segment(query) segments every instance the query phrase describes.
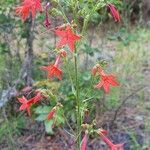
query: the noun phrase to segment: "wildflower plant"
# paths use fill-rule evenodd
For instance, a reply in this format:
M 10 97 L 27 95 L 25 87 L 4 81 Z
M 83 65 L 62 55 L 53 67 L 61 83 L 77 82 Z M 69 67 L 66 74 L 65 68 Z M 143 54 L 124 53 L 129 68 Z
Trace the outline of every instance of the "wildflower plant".
M 70 83 L 74 94 L 75 100 L 75 108 L 74 110 L 76 115 L 75 130 L 75 137 L 77 148 L 79 150 L 86 150 L 87 145 L 89 136 L 94 133 L 98 134 L 103 141 L 107 144 L 110 150 L 116 150 L 123 149 L 123 144 L 114 144 L 107 136 L 107 131 L 100 129 L 95 129 L 92 122 L 91 124 L 84 123 L 84 118 L 87 112 L 86 105 L 85 103 L 89 103 L 92 101 L 86 101 L 82 99 L 80 95 L 81 89 L 79 83 L 79 68 L 78 57 L 81 47 L 86 36 L 88 24 L 93 14 L 99 10 L 103 11 L 104 9 L 108 10 L 114 19 L 115 22 L 119 22 L 121 20 L 120 15 L 115 5 L 120 2 L 117 0 L 78 0 L 51 0 L 45 3 L 39 0 L 23 0 L 22 4 L 16 8 L 16 13 L 21 16 L 22 22 L 26 21 L 30 16 L 34 20 L 36 19 L 36 15 L 39 11 L 45 13 L 45 19 L 43 23 L 47 30 L 54 32 L 58 38 L 58 40 L 54 51 L 56 55 L 54 62 L 48 62 L 46 66 L 41 66 L 40 70 L 47 73 L 47 78 L 46 83 L 52 84 L 51 80 L 63 80 L 63 74 L 71 72 L 69 71 L 64 73 L 62 65 L 70 64 L 70 60 L 74 63 L 74 67 L 71 69 L 75 76 L 68 75 L 70 78 Z M 44 121 L 47 131 L 53 133 L 52 128 L 56 127 L 65 123 L 66 122 L 68 123 L 67 119 L 69 119 L 65 117 L 64 107 L 59 97 L 59 92 L 55 95 L 52 89 L 44 88 L 34 90 L 30 89 L 28 96 L 18 97 L 18 101 L 21 103 L 20 110 L 27 110 L 29 116 L 31 116 L 32 105 L 34 108 L 34 112 L 38 115 L 37 120 Z M 94 90 L 99 90 L 103 88 L 105 94 L 109 94 L 111 91 L 111 86 L 114 87 L 120 86 L 115 75 L 107 74 L 102 67 L 98 62 L 91 70 L 91 74 L 96 78 L 97 76 L 99 79 L 98 85 L 93 85 Z M 54 28 L 50 26 L 54 23 L 49 19 L 50 15 L 59 16 L 63 18 L 63 23 Z M 82 24 L 81 26 L 78 19 L 82 18 Z M 43 102 L 49 100 L 50 98 L 50 102 L 42 104 Z M 67 15 L 66 9 L 71 14 Z M 49 14 L 49 10 L 51 10 L 51 14 Z M 30 95 L 31 98 L 26 98 Z M 32 98 L 31 95 L 35 95 Z

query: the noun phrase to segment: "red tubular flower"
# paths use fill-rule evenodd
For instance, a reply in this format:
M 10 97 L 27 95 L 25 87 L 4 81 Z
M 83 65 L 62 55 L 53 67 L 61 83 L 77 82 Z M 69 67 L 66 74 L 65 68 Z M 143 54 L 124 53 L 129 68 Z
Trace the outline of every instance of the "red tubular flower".
M 114 5 L 112 4 L 108 4 L 107 6 L 109 9 L 112 16 L 116 22 L 119 22 L 120 20 L 120 15 L 118 11 Z
M 86 150 L 88 138 L 88 136 L 86 132 L 82 140 L 81 145 L 81 150 Z
M 43 97 L 41 93 L 42 92 L 37 92 L 37 94 L 32 98 L 30 99 L 33 99 L 34 104 L 40 101 Z
M 16 8 L 16 13 L 17 15 L 21 15 L 22 21 L 24 21 L 28 18 L 30 11 L 30 6 L 26 5 L 28 6 L 21 6 Z
M 47 117 L 47 120 L 51 120 L 55 114 L 56 110 L 56 107 L 55 107 L 53 108 L 52 109 L 48 114 Z
M 21 16 L 22 20 L 25 21 L 29 16 L 31 11 L 32 14 L 33 19 L 34 18 L 36 14 L 37 11 L 42 11 L 42 9 L 41 5 L 40 0 L 24 0 L 22 4 L 23 5 L 16 8 L 16 13 Z
M 119 86 L 119 82 L 117 81 L 115 76 L 113 75 L 107 75 L 103 72 L 105 71 L 101 71 L 101 81 L 94 87 L 98 89 L 99 89 L 103 87 L 105 92 L 105 93 L 109 93 L 110 91 L 110 85 L 116 87 L 114 86 Z
M 27 110 L 29 116 L 31 116 L 31 112 L 30 109 L 31 105 L 36 103 L 40 101 L 42 99 L 42 95 L 41 92 L 39 92 L 36 94 L 37 95 L 28 100 L 23 96 L 22 98 L 17 98 L 20 103 L 22 103 L 22 104 L 19 109 L 20 110 Z
M 55 63 L 53 64 L 51 64 L 47 66 L 43 66 L 42 65 L 41 70 L 47 71 L 48 73 L 47 77 L 49 78 L 53 78 L 51 77 L 56 76 L 59 80 L 63 79 L 61 78 L 62 72 L 63 71 L 58 68 L 60 61 L 60 59 L 61 55 L 59 55 L 56 59 Z
M 21 104 L 22 102 L 22 104 L 19 109 L 20 110 L 27 110 L 29 116 L 31 116 L 31 113 L 30 108 L 33 103 L 34 103 L 34 99 L 27 100 L 24 96 L 22 98 L 18 98 L 18 100 Z
M 32 89 L 32 87 L 31 86 L 28 86 L 24 87 L 21 91 L 21 92 L 26 93 L 30 92 Z
M 102 139 L 106 144 L 108 144 L 110 150 L 123 150 L 124 149 L 123 146 L 125 144 L 121 143 L 123 144 L 113 144 L 111 140 L 110 142 L 110 139 L 106 137 L 105 132 L 103 132 L 103 130 L 99 132 L 98 133 Z M 104 131 L 105 131 L 105 130 L 104 129 Z M 107 131 L 106 130 L 106 132 L 107 132 Z
M 57 45 L 56 47 L 58 48 L 62 48 L 63 46 L 68 45 L 71 51 L 73 52 L 75 48 L 75 42 L 81 39 L 81 37 L 73 33 L 72 28 L 71 30 L 71 26 L 68 25 L 65 29 L 59 28 L 55 30 L 55 32 L 57 36 L 61 37 L 61 39 Z
M 51 23 L 49 19 L 48 9 L 49 9 L 50 4 L 49 1 L 46 5 L 45 12 L 46 14 L 44 24 L 45 27 L 48 28 L 50 27 Z

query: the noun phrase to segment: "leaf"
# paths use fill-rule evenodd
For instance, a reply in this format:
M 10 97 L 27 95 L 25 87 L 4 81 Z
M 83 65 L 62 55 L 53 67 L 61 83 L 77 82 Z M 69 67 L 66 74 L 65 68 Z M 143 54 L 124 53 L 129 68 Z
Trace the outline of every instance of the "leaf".
M 63 109 L 58 109 L 56 115 L 55 116 L 57 123 L 56 121 L 57 125 L 57 126 L 61 124 L 64 124 L 65 122 L 63 115 L 64 111 L 63 113 Z
M 53 119 L 51 120 L 46 120 L 44 123 L 46 132 L 49 134 L 53 135 L 54 134 L 52 126 L 53 126 Z
M 91 78 L 91 73 L 87 72 L 84 72 L 83 75 L 83 77 L 82 77 L 84 81 L 89 81 Z
M 9 52 L 10 50 L 7 44 L 5 43 L 0 43 L 0 54 L 10 53 Z
M 53 9 L 51 11 L 52 15 L 56 16 L 60 16 L 58 15 L 63 16 L 61 11 L 55 8 L 51 8 Z
M 38 114 L 46 114 L 50 111 L 51 107 L 49 106 L 39 106 L 35 109 L 35 113 Z
M 84 48 L 82 49 L 83 51 L 84 52 L 89 55 L 92 56 L 94 55 L 94 52 L 98 52 L 99 51 L 98 48 L 93 48 L 89 45 L 88 44 L 84 44 Z
M 47 114 L 41 114 L 34 120 L 41 121 L 42 121 L 46 120 L 47 116 Z

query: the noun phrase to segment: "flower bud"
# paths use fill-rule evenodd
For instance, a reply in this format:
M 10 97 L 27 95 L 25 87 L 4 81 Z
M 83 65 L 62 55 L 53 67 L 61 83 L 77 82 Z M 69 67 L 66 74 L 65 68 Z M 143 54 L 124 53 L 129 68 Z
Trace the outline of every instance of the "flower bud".
M 95 65 L 92 69 L 92 75 L 95 76 L 97 72 L 97 67 Z
M 81 145 L 81 150 L 86 150 L 88 138 L 88 136 L 86 132 L 82 140 Z
M 66 57 L 67 56 L 67 52 L 65 50 L 61 50 L 60 53 L 61 58 L 62 57 Z
M 47 120 L 51 120 L 53 117 L 56 111 L 56 107 L 55 107 L 48 113 L 47 118 Z

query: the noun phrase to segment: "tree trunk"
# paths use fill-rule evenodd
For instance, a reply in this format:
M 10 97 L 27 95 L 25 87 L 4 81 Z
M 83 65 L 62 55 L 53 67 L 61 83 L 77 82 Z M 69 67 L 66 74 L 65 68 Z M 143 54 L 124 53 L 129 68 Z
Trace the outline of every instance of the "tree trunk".
M 34 28 L 33 21 L 32 17 L 30 17 L 28 22 L 26 23 L 28 23 L 27 36 L 27 49 L 25 53 L 25 58 L 22 69 L 20 77 L 23 81 L 24 80 L 25 85 L 30 86 L 32 86 L 33 82 L 32 78 L 32 74 L 33 58 L 33 37 L 34 39 L 33 34 L 33 30 Z

